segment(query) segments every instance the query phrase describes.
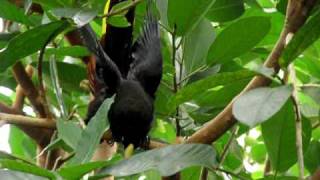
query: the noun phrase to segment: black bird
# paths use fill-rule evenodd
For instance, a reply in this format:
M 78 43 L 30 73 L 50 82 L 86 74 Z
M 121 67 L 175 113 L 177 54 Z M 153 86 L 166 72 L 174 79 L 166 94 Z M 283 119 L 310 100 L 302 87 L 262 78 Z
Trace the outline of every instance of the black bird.
M 124 62 L 132 62 L 126 73 L 121 72 L 116 64 L 117 59 L 113 60 L 109 57 L 97 39 L 93 31 L 89 25 L 85 25 L 79 29 L 85 45 L 95 55 L 96 63 L 96 78 L 104 83 L 105 87 L 100 92 L 100 98 L 103 99 L 115 94 L 115 99 L 108 112 L 108 117 L 113 138 L 115 141 L 123 143 L 125 147 L 132 143 L 135 148 L 143 144 L 146 140 L 147 135 L 150 129 L 153 117 L 155 94 L 161 80 L 162 74 L 162 59 L 160 43 L 160 36 L 158 24 L 156 19 L 151 11 L 151 1 L 149 0 L 147 7 L 147 14 L 145 18 L 145 22 L 142 34 L 130 48 L 128 59 Z

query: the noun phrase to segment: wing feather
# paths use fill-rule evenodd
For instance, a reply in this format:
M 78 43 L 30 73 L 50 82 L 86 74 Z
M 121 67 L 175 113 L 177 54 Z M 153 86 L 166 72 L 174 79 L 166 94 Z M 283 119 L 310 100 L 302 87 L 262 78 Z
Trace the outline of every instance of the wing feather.
M 150 2 L 148 0 L 147 13 L 145 20 L 145 23 L 142 34 L 137 40 L 134 44 L 132 50 L 132 57 L 133 61 L 128 74 L 127 79 L 139 81 L 145 90 L 150 96 L 154 97 L 157 89 L 161 80 L 162 74 L 162 60 L 160 40 L 160 34 L 158 25 L 157 20 L 151 11 Z

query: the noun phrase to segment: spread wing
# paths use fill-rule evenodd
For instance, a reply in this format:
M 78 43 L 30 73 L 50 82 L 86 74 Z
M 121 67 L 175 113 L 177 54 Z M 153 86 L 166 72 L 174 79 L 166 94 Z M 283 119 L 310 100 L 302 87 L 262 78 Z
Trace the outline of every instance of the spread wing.
M 103 80 L 103 81 L 107 87 L 107 93 L 111 95 L 115 93 L 116 89 L 119 87 L 121 79 L 121 75 L 117 67 L 111 59 L 104 51 L 94 32 L 91 27 L 88 24 L 78 29 L 78 31 L 79 31 L 84 44 L 88 49 L 89 51 L 95 55 L 96 62 L 96 66 L 95 69 L 98 80 Z
M 161 80 L 162 74 L 162 59 L 160 41 L 160 36 L 158 24 L 156 19 L 152 13 L 150 5 L 150 1 L 148 1 L 147 11 L 147 15 L 145 19 L 145 23 L 142 34 L 137 40 L 134 44 L 132 50 L 132 57 L 133 61 L 130 68 L 127 78 L 128 79 L 139 81 L 145 90 L 150 96 L 154 97 L 157 89 Z
M 104 51 L 110 56 L 113 61 L 117 66 L 122 75 L 122 77 L 126 77 L 131 63 L 131 57 L 130 59 L 133 34 L 132 36 L 133 30 L 134 19 L 135 11 L 135 7 L 131 7 L 125 16 L 127 20 L 131 25 L 127 27 L 116 27 L 109 24 L 106 27 L 106 32 L 103 40 L 102 40 Z M 109 13 L 111 10 L 117 3 L 123 2 L 126 0 L 110 0 Z

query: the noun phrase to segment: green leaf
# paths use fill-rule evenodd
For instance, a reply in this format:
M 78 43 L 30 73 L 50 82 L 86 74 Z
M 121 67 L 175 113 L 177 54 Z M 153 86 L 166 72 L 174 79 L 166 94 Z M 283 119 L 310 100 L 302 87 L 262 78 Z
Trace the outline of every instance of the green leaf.
M 223 22 L 230 21 L 235 19 L 243 14 L 245 10 L 244 8 L 244 4 L 243 0 L 216 0 L 216 1 L 210 9 L 206 15 L 206 17 L 212 21 L 219 22 Z
M 112 16 L 107 19 L 107 23 L 110 24 L 115 27 L 127 27 L 131 25 L 127 20 L 127 18 L 123 15 L 115 15 L 113 16 Z
M 254 144 L 252 147 L 251 152 L 251 156 L 253 160 L 261 164 L 263 164 L 265 162 L 266 156 L 266 146 L 263 144 Z
M 84 164 L 67 167 L 64 167 L 59 170 L 58 173 L 61 176 L 65 179 L 81 179 L 81 177 L 90 172 L 96 169 L 104 167 L 112 164 L 119 160 L 120 158 L 121 157 L 117 156 L 108 161 L 102 161 L 92 162 Z
M 241 19 L 233 23 L 224 29 L 217 37 L 215 41 L 210 48 L 209 53 L 207 59 L 207 63 L 211 65 L 217 63 L 224 63 L 243 54 L 247 52 L 256 46 L 268 33 L 271 27 L 270 20 L 271 19 L 267 17 L 258 16 L 254 17 L 250 17 Z
M 63 62 L 55 62 L 57 63 L 57 67 L 59 74 L 59 80 L 63 89 L 64 90 L 69 92 L 78 91 L 78 93 L 81 89 L 80 88 L 80 82 L 84 79 L 86 78 L 86 69 L 83 67 L 76 64 L 72 64 Z M 49 63 L 50 62 L 43 62 L 43 71 L 48 77 L 50 76 Z
M 274 79 L 273 76 L 275 73 L 275 72 L 273 68 L 269 68 L 263 65 L 264 64 L 259 64 L 255 61 L 253 61 L 245 65 L 246 68 L 252 71 L 257 72 L 257 73 L 266 77 L 272 80 Z
M 93 118 L 91 118 L 88 125 L 82 132 L 80 140 L 79 140 L 75 149 L 75 155 L 68 163 L 69 167 L 71 165 L 82 164 L 90 161 L 96 148 L 100 142 L 100 140 L 103 134 L 109 127 L 107 115 L 110 106 L 113 101 L 113 99 L 106 99 L 100 107 L 99 109 Z
M 172 145 L 159 149 L 152 150 L 135 155 L 128 160 L 124 160 L 113 166 L 105 168 L 100 171 L 98 175 L 104 175 L 125 176 L 136 174 L 145 171 L 153 169 L 158 170 L 162 176 L 169 176 L 185 168 L 192 166 L 204 166 L 208 168 L 213 168 L 216 164 L 216 160 L 215 153 L 212 147 L 208 145 L 198 144 L 183 144 L 179 145 Z
M 183 103 L 192 99 L 196 96 L 202 93 L 211 88 L 213 88 L 220 85 L 226 85 L 240 80 L 245 79 L 252 77 L 254 73 L 244 70 L 243 71 L 233 72 L 229 72 L 216 74 L 195 82 L 182 88 L 176 95 L 176 97 L 172 100 L 174 100 L 176 105 Z
M 18 161 L 20 161 L 33 165 L 33 163 L 28 161 L 28 160 L 22 158 L 8 153 L 0 150 L 0 159 L 8 159 Z
M 214 29 L 210 22 L 206 19 L 202 19 L 196 27 L 185 36 L 183 44 L 183 55 L 185 67 L 186 74 L 190 74 L 191 73 L 195 70 L 206 64 L 205 58 L 206 58 L 209 49 L 211 44 L 213 43 L 215 36 Z
M 281 86 L 274 88 L 269 88 L 267 87 L 254 89 L 247 92 L 243 94 L 235 100 L 232 110 L 235 117 L 238 121 L 251 127 L 253 127 L 267 120 L 279 111 L 286 102 L 290 96 L 292 92 L 292 86 Z
M 31 0 L 35 3 L 37 3 L 43 6 L 50 7 L 48 8 L 53 8 L 64 7 L 64 6 L 63 2 L 59 1 L 45 0 Z
M 14 32 L 12 33 L 0 33 L 0 41 L 9 41 L 10 40 L 19 34 L 18 32 Z
M 14 63 L 22 58 L 23 58 L 36 52 L 40 49 L 46 44 L 50 37 L 54 36 L 52 35 L 57 35 L 61 32 L 66 28 L 68 27 L 68 24 L 64 21 L 58 21 L 39 26 L 18 35 L 12 39 L 10 41 L 8 45 L 4 50 L 0 52 L 0 71 L 4 71 L 5 70 L 10 66 L 14 64 Z
M 68 8 L 56 8 L 58 9 L 54 9 L 50 12 L 55 16 L 61 18 L 68 18 L 72 20 L 76 25 L 80 27 L 86 24 L 87 24 L 96 17 L 97 13 L 97 11 L 90 9 Z
M 272 165 L 272 169 L 276 170 L 280 172 L 284 172 L 294 164 L 296 163 L 297 159 L 295 133 L 295 115 L 292 101 L 288 101 L 278 113 L 274 115 L 271 119 L 262 124 L 262 133 L 265 144 L 267 148 L 268 154 Z M 310 122 L 306 119 L 302 119 L 302 129 L 303 133 L 302 134 L 303 146 L 304 152 L 308 146 L 310 140 L 311 134 L 311 127 Z
M 1 17 L 8 20 L 17 22 L 22 23 L 27 25 L 32 26 L 34 25 L 32 21 L 27 16 L 22 8 L 18 8 L 15 4 L 11 3 L 6 0 L 0 0 L 0 5 L 1 3 L 0 10 L 0 17 Z
M 119 2 L 114 5 L 113 6 L 110 12 L 110 13 L 118 10 L 128 6 L 132 3 L 132 0 L 124 0 L 126 1 Z M 121 15 L 125 15 L 127 12 L 128 11 L 123 11 L 125 12 L 121 13 Z
M 54 174 L 48 170 L 41 168 L 37 166 L 31 165 L 26 163 L 20 162 L 13 160 L 0 160 L 0 166 L 2 169 L 4 168 L 17 171 L 23 172 L 39 176 L 44 177 L 46 177 L 50 179 L 54 179 L 56 178 L 55 174 Z
M 12 153 L 12 154 L 28 159 L 33 159 L 36 155 L 36 145 L 34 141 L 28 136 L 18 128 L 14 126 L 10 126 L 9 142 Z
M 320 142 L 315 140 L 311 142 L 304 156 L 304 159 L 306 167 L 312 175 L 320 166 L 320 153 L 319 155 L 320 149 Z
M 176 26 L 177 29 L 176 32 L 179 36 L 183 35 L 189 31 L 193 30 L 198 24 L 208 11 L 211 7 L 214 4 L 215 0 L 196 0 L 198 1 L 190 0 L 169 0 L 168 3 L 168 18 L 169 24 L 172 29 Z
M 320 26 L 318 26 L 318 24 L 320 20 L 320 10 L 318 10 L 318 12 L 304 25 L 302 27 L 293 37 L 289 44 L 288 45 L 285 49 L 280 60 L 280 64 L 282 67 L 286 67 L 292 62 L 303 52 L 311 45 L 317 40 L 319 39 L 320 35 Z
M 33 175 L 31 174 L 24 173 L 16 171 L 6 170 L 0 170 L 0 177 L 5 180 L 47 180 L 47 178 L 42 177 Z
M 77 144 L 81 136 L 82 131 L 80 127 L 76 124 L 72 122 L 68 121 L 63 121 L 65 120 L 58 119 L 57 122 L 58 137 L 62 139 L 65 143 L 73 149 L 75 149 L 77 148 Z
M 90 55 L 89 51 L 85 47 L 81 46 L 72 46 L 68 47 L 64 47 L 54 48 L 50 48 L 46 49 L 46 54 L 49 55 L 55 55 L 59 57 L 59 56 L 64 57 L 64 56 L 79 57 L 84 57 Z
M 160 1 L 155 1 L 156 5 L 160 15 L 160 20 L 163 25 L 168 28 L 171 28 L 169 27 L 168 18 L 168 0 L 162 0 Z

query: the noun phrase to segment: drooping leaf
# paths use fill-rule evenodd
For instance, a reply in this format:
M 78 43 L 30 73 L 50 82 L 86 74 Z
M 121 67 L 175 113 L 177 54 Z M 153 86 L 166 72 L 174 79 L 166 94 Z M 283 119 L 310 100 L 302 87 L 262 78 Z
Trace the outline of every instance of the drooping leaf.
M 305 50 L 312 44 L 317 40 L 319 39 L 320 35 L 320 26 L 319 28 L 318 23 L 320 20 L 320 10 L 318 10 L 316 14 L 308 21 L 307 21 L 305 25 L 303 25 L 301 29 L 295 34 L 290 42 L 285 49 L 280 60 L 280 64 L 282 67 L 286 67 L 292 62 Z
M 22 58 L 23 58 L 36 52 L 40 49 L 45 45 L 49 39 L 49 37 L 51 37 L 58 34 L 68 27 L 68 23 L 65 21 L 58 21 L 39 26 L 29 30 L 23 33 L 18 35 L 12 39 L 10 41 L 8 45 L 4 50 L 0 52 L 0 71 L 4 71 L 5 70 L 10 66 L 14 64 L 14 63 Z
M 168 3 L 168 21 L 171 28 L 172 30 L 175 26 L 177 29 L 176 31 L 177 35 L 183 35 L 189 31 L 193 30 L 205 15 L 213 4 L 214 4 L 215 0 L 196 0 L 198 1 L 190 0 L 169 0 Z
M 282 172 L 286 171 L 289 168 L 297 161 L 296 145 L 295 134 L 295 115 L 292 101 L 288 101 L 282 108 L 279 112 L 270 119 L 262 124 L 262 133 L 265 144 L 267 148 L 268 153 L 271 163 L 273 169 Z M 310 122 L 306 119 L 302 119 L 302 129 L 303 133 L 302 134 L 303 146 L 304 152 L 308 146 L 310 140 L 311 134 L 311 127 Z
M 259 88 L 249 91 L 238 97 L 234 103 L 232 108 L 233 114 L 237 120 L 251 127 L 253 127 L 260 123 L 261 123 L 267 120 L 277 113 L 286 102 L 290 96 L 292 92 L 292 86 L 281 86 L 274 88 Z
M 160 172 L 161 176 L 169 176 L 187 167 L 194 166 L 204 166 L 208 168 L 212 168 L 216 164 L 216 160 L 215 153 L 212 147 L 207 145 L 199 144 L 183 144 L 179 145 L 171 145 L 164 148 L 152 150 L 135 155 L 128 160 L 124 160 L 113 166 L 104 168 L 100 171 L 98 175 L 103 175 L 126 176 L 136 174 L 144 171 L 154 169 Z
M 68 166 L 79 164 L 82 164 L 90 161 L 96 148 L 100 142 L 100 140 L 104 132 L 107 130 L 109 126 L 108 122 L 107 113 L 111 104 L 113 101 L 113 99 L 106 99 L 100 107 L 95 116 L 91 118 L 88 125 L 82 132 L 80 139 L 77 143 L 75 150 L 75 156 L 68 162 Z
M 210 48 L 209 53 L 207 59 L 207 63 L 210 65 L 217 63 L 224 63 L 227 61 L 237 57 L 247 52 L 253 48 L 266 36 L 269 31 L 271 26 L 269 17 L 255 16 L 257 17 L 250 17 L 241 19 L 233 23 L 227 27 L 219 34 L 214 42 Z
M 214 40 L 215 36 L 215 33 L 213 27 L 210 22 L 206 19 L 202 19 L 196 27 L 185 36 L 183 46 L 183 55 L 185 67 L 186 74 L 190 74 L 191 73 L 195 70 L 206 64 L 205 58 L 206 58 L 208 51 L 210 46 Z
M 242 15 L 245 9 L 244 8 L 244 4 L 243 0 L 216 0 L 216 1 L 210 9 L 206 15 L 206 17 L 212 21 L 219 22 L 224 22 L 232 20 Z

